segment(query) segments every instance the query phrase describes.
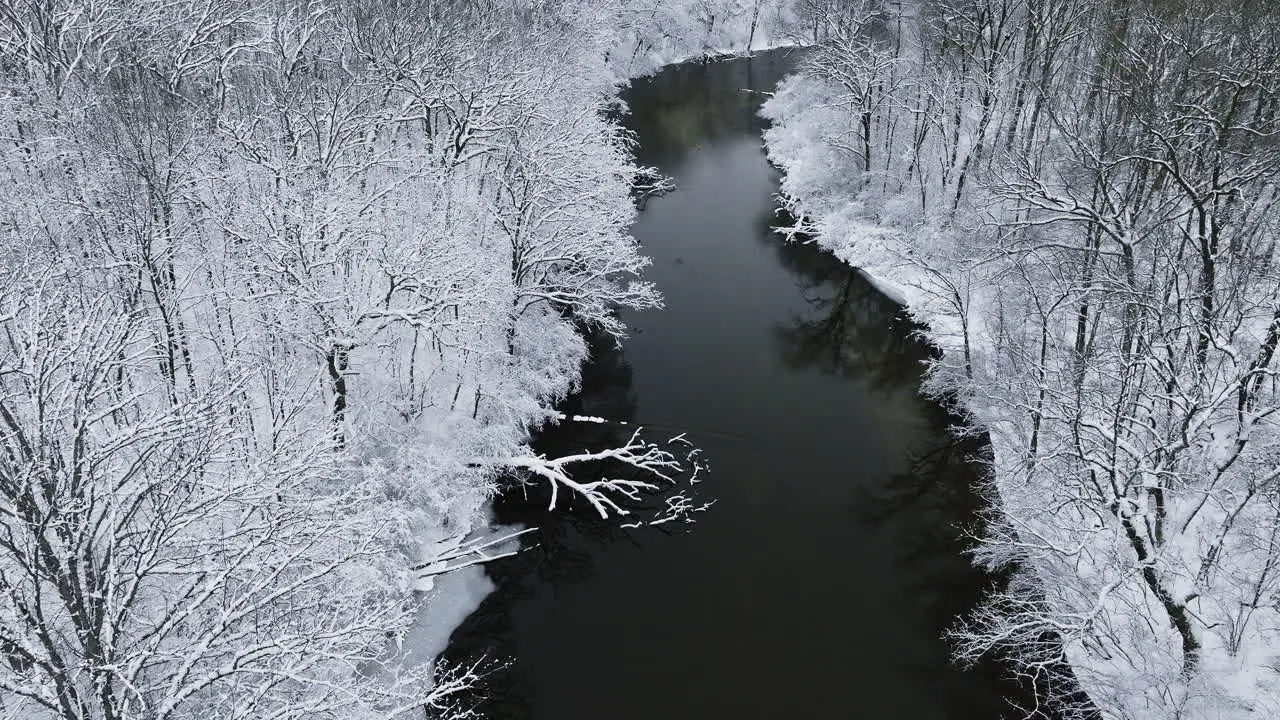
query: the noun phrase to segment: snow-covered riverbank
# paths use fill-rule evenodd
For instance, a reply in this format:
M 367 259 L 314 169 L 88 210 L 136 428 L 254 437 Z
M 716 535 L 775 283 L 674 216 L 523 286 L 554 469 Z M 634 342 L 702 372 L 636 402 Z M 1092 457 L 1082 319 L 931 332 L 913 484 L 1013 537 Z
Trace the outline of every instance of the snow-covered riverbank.
M 1167 69 L 1186 81 L 1151 105 L 1100 108 L 1084 98 L 1129 97 L 1133 87 L 1103 71 L 1117 54 L 1082 38 L 1109 38 L 1106 12 L 1023 17 L 994 28 L 963 12 L 954 24 L 926 25 L 912 9 L 833 19 L 832 35 L 801 74 L 788 80 L 764 110 L 774 126 L 765 136 L 771 159 L 786 172 L 782 192 L 803 233 L 870 276 L 925 326 L 928 339 L 945 352 L 930 381 L 932 391 L 956 398 L 976 426 L 990 433 L 993 453 L 990 494 L 999 509 L 991 532 L 974 542 L 979 563 L 1022 568 L 1010 588 L 954 633 L 962 658 L 998 649 L 1019 656 L 1030 674 L 1064 654 L 1088 694 L 1108 718 L 1263 718 L 1280 714 L 1280 613 L 1276 603 L 1280 565 L 1276 408 L 1277 281 L 1270 267 L 1275 245 L 1274 184 L 1257 167 L 1276 168 L 1276 156 L 1248 139 L 1258 128 L 1222 125 L 1221 148 L 1159 111 L 1195 88 L 1210 98 L 1234 81 L 1175 64 Z M 1171 46 L 1183 20 L 1137 10 L 1119 41 L 1134 58 Z M 1224 173 L 1240 180 L 1231 192 L 1250 213 L 1247 223 L 1197 190 Z M 1275 107 L 1251 96 L 1238 99 L 1259 127 L 1275 128 Z M 1052 54 L 1038 45 L 1044 36 L 1072 37 L 1076 54 Z M 1221 21 L 1275 54 L 1275 42 L 1253 26 Z M 1206 118 L 1235 117 L 1230 102 L 1197 106 Z M 1219 71 L 1251 76 L 1238 59 L 1206 59 Z M 1024 44 L 1019 29 L 1030 24 L 1045 34 Z M 965 62 L 947 55 L 947 48 L 968 48 Z

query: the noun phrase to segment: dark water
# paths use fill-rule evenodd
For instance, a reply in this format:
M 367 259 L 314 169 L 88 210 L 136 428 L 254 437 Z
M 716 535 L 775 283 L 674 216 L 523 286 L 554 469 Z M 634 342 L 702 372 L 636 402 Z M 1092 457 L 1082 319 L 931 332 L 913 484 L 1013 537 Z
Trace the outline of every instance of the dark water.
M 684 429 L 712 461 L 712 473 L 701 489 L 718 502 L 690 532 L 621 531 L 586 512 L 547 514 L 539 487 L 499 501 L 500 519 L 540 525 L 539 546 L 489 568 L 499 588 L 453 637 L 450 658 L 510 657 L 513 664 L 489 678 L 476 701 L 487 717 L 602 720 L 710 718 L 995 718 L 1008 715 L 1018 688 L 1001 684 L 994 669 L 962 672 L 951 666 L 941 634 L 991 584 L 962 558 L 961 527 L 972 524 L 979 502 L 969 489 L 977 474 L 947 431 L 948 415 L 916 395 L 925 351 L 896 310 L 851 269 L 810 246 L 786 245 L 771 231 L 778 177 L 762 154 L 757 91 L 770 91 L 793 62 L 782 52 L 756 58 L 677 67 L 635 85 L 628 97 L 641 160 L 674 177 L 679 191 L 650 201 L 633 230 L 654 262 L 648 275 L 665 294 L 667 309 L 627 318 L 634 333 L 621 350 L 602 343 L 586 373 L 583 392 L 565 410 L 646 423 L 656 438 Z M 540 450 L 557 452 L 618 441 L 617 430 L 569 423 L 542 435 Z

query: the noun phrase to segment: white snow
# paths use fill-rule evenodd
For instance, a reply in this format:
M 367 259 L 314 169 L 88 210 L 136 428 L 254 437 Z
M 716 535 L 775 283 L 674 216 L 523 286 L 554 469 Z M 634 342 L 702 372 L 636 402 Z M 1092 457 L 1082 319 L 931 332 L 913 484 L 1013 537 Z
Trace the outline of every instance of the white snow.
M 868 272 L 862 268 L 858 268 L 858 273 L 864 278 L 883 295 L 897 304 L 905 307 L 909 305 L 906 290 L 897 284 L 887 280 L 880 279 Z
M 440 562 L 428 564 L 414 584 L 414 591 L 423 598 L 414 624 L 403 644 L 409 664 L 431 661 L 445 650 L 453 633 L 496 587 L 487 575 L 482 563 L 469 564 Z M 494 523 L 487 505 L 474 531 L 454 535 L 423 543 L 423 556 L 426 561 L 450 554 L 464 545 L 477 546 L 520 533 L 524 527 Z M 490 557 L 506 556 L 518 552 L 521 541 L 517 538 L 483 548 L 483 552 Z M 446 569 L 445 564 L 456 565 Z
M 445 650 L 453 633 L 496 587 L 488 577 L 483 567 L 478 565 L 455 570 L 434 578 L 433 586 L 427 590 L 413 627 L 403 643 L 408 652 L 407 659 L 410 664 L 432 660 Z

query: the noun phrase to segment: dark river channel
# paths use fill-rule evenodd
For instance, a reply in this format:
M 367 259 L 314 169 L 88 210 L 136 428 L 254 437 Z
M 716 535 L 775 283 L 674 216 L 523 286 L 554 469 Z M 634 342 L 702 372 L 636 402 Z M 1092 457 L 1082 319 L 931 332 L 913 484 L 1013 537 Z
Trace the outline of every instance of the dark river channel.
M 672 176 L 679 190 L 649 201 L 633 231 L 654 263 L 647 275 L 665 295 L 666 309 L 626 317 L 632 335 L 620 349 L 599 343 L 580 392 L 564 410 L 642 423 L 655 441 L 684 430 L 712 465 L 699 491 L 718 502 L 696 524 L 665 533 L 656 529 L 624 530 L 597 520 L 584 508 L 547 514 L 538 485 L 498 500 L 499 520 L 539 526 L 534 548 L 488 567 L 498 588 L 453 636 L 448 659 L 509 658 L 511 664 L 489 676 L 473 701 L 485 717 L 554 720 L 644 720 L 806 718 L 979 719 L 1022 716 L 1009 706 L 1023 694 L 990 666 L 964 672 L 951 665 L 942 633 L 993 583 L 964 559 L 962 529 L 976 522 L 975 469 L 965 459 L 979 448 L 959 445 L 946 431 L 950 416 L 918 395 L 924 349 L 892 303 L 876 293 L 854 270 L 811 246 L 786 244 L 771 231 L 779 176 L 763 156 L 758 104 L 795 62 L 784 50 L 753 58 L 677 66 L 635 84 L 626 96 L 640 161 Z M 541 434 L 538 450 L 557 453 L 625 440 L 625 430 L 568 422 Z

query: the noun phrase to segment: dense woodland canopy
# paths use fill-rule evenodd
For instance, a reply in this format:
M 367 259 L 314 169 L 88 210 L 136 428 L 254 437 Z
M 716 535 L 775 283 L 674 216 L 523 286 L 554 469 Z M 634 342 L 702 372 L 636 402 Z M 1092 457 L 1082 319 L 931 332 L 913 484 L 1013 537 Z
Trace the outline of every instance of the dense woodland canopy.
M 400 647 L 417 611 L 411 568 L 433 541 L 483 526 L 485 499 L 515 467 L 607 516 L 678 469 L 675 459 L 639 439 L 600 453 L 649 471 L 653 481 L 575 484 L 566 461 L 536 457 L 524 442 L 577 380 L 586 327 L 621 337 L 616 308 L 656 308 L 660 297 L 637 276 L 646 263 L 629 234 L 633 184 L 649 176 L 631 164 L 630 141 L 612 119 L 618 80 L 676 57 L 749 44 L 778 21 L 778 8 L 767 3 L 468 0 L 6 0 L 0 3 L 0 428 L 0 717 L 17 719 L 324 718 L 418 717 L 473 680 L 478 668 L 437 669 Z
M 776 125 L 766 136 L 772 157 L 785 168 L 788 203 L 800 220 L 792 233 L 813 233 L 843 259 L 865 268 L 908 304 L 946 355 L 933 367 L 932 390 L 959 403 L 993 440 L 992 493 L 999 511 L 976 547 L 980 563 L 1018 568 L 1014 581 L 953 633 L 962 659 L 994 651 L 1014 655 L 1025 672 L 1046 679 L 1064 656 L 1106 717 L 1273 717 L 1280 711 L 1280 394 L 1276 353 L 1280 338 L 1280 188 L 1280 11 L 1261 0 L 814 0 L 820 43 L 765 109 Z

